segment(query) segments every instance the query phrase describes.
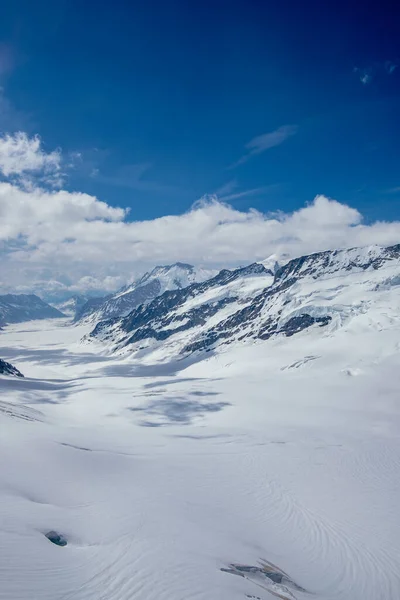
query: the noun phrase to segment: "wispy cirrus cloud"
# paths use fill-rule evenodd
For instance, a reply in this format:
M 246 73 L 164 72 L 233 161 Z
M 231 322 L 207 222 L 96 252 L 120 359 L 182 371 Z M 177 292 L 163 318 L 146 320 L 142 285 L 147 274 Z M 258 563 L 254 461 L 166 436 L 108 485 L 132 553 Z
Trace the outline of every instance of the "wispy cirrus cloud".
M 240 190 L 237 180 L 233 180 L 229 181 L 215 190 L 213 195 L 218 198 L 219 201 L 224 202 L 229 202 L 237 199 L 259 195 L 263 195 L 277 191 L 281 188 L 281 184 L 272 184 L 248 189 Z
M 354 71 L 363 85 L 367 85 L 371 84 L 376 77 L 380 75 L 384 75 L 391 76 L 398 67 L 397 60 L 396 62 L 389 60 L 382 62 L 375 62 L 370 65 L 362 67 L 354 67 L 353 71 Z
M 221 198 L 234 192 L 238 187 L 238 182 L 236 179 L 232 179 L 230 180 L 219 187 L 212 193 L 219 198 Z
M 245 163 L 253 157 L 281 144 L 296 133 L 299 128 L 295 125 L 284 125 L 271 132 L 260 135 L 255 137 L 246 144 L 245 147 L 247 151 L 241 158 L 229 167 L 231 169 L 235 168 L 240 165 Z

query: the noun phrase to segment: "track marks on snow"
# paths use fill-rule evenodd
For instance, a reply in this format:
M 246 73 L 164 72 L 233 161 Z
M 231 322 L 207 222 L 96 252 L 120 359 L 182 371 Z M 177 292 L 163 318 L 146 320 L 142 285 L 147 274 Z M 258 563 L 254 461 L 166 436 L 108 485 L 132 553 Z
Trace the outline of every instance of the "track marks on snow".
M 317 359 L 321 357 L 317 356 L 309 355 L 311 356 L 306 356 L 303 358 L 283 367 L 281 367 L 281 371 L 289 370 L 293 369 L 297 369 L 304 366 L 308 363 Z
M 0 413 L 12 418 L 19 419 L 27 421 L 44 421 L 44 417 L 43 413 L 35 409 L 22 405 L 16 405 L 16 404 L 3 401 L 0 401 Z

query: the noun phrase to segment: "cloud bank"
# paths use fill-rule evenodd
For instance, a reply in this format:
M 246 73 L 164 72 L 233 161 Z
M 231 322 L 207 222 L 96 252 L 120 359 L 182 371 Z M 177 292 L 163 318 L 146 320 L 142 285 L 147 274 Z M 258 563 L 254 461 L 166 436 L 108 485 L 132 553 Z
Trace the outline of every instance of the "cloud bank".
M 38 135 L 30 138 L 23 132 L 18 132 L 12 135 L 6 134 L 0 137 L 0 173 L 7 178 L 13 178 L 19 181 L 20 184 L 30 188 L 33 184 L 32 176 L 36 182 L 40 180 L 44 183 L 54 186 L 58 186 L 62 184 L 61 162 L 61 153 L 58 149 L 47 154 L 42 148 L 42 144 Z
M 153 265 L 182 261 L 211 267 L 234 266 L 264 259 L 272 254 L 286 254 L 292 257 L 321 250 L 375 244 L 389 245 L 400 242 L 400 222 L 377 222 L 369 225 L 363 224 L 362 216 L 356 209 L 321 195 L 317 196 L 310 204 L 291 213 L 268 214 L 254 210 L 240 211 L 212 196 L 196 202 L 188 212 L 177 216 L 168 215 L 148 221 L 133 221 L 126 210 L 111 206 L 91 195 L 75 192 L 47 190 L 41 188 L 25 189 L 14 183 L 3 181 L 0 185 L 0 247 L 2 267 L 0 281 L 0 293 L 11 290 L 24 291 L 30 290 L 58 295 L 71 291 L 110 292 Z

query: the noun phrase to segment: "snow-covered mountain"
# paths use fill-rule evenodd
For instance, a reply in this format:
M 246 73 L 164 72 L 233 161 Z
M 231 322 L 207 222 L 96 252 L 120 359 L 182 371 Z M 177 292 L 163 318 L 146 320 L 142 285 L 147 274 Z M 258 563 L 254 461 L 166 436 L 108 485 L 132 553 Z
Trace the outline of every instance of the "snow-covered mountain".
M 277 254 L 273 254 L 263 260 L 259 260 L 258 262 L 263 265 L 266 269 L 271 270 L 272 273 L 275 274 L 279 268 L 288 262 L 290 258 L 288 255 L 284 254 L 279 255 Z
M 205 281 L 214 275 L 215 271 L 196 268 L 191 265 L 183 263 L 177 263 L 172 265 L 158 266 L 137 280 L 121 289 L 116 294 L 102 298 L 88 300 L 76 314 L 75 321 L 95 323 L 101 320 L 126 315 L 139 305 L 148 303 L 158 296 L 166 291 L 184 288 L 195 282 Z
M 22 373 L 15 367 L 11 364 L 1 359 L 0 360 L 0 375 L 9 375 L 19 377 L 23 377 Z
M 398 600 L 400 596 L 400 553 L 398 500 L 400 493 L 399 395 L 400 383 L 400 247 L 325 252 L 292 260 L 271 274 L 262 264 L 220 273 L 210 281 L 170 291 L 134 311 L 128 317 L 102 323 L 90 345 L 76 343 L 91 327 L 58 320 L 17 324 L 1 332 L 0 357 L 18 366 L 26 378 L 0 376 L 0 554 L 7 557 L 0 572 L 1 599 L 82 600 L 256 599 L 315 600 Z M 121 350 L 107 356 L 107 348 Z
M 79 295 L 74 295 L 60 303 L 52 304 L 55 308 L 62 312 L 65 315 L 69 316 L 74 317 L 78 314 L 89 298 L 87 296 Z
M 328 331 L 345 325 L 347 321 L 361 315 L 366 319 L 374 319 L 374 309 L 382 302 L 386 301 L 392 287 L 400 284 L 400 245 L 386 248 L 375 246 L 317 253 L 292 260 L 276 271 L 274 275 L 262 265 L 256 264 L 233 271 L 222 271 L 214 278 L 202 284 L 194 284 L 183 290 L 168 291 L 146 305 L 141 305 L 124 318 L 106 320 L 98 323 L 87 339 L 103 342 L 112 352 L 121 351 L 137 352 L 139 357 L 150 353 L 155 360 L 165 360 L 199 351 L 208 351 L 222 344 L 247 339 L 267 339 L 274 335 L 291 336 L 313 326 L 324 328 Z M 396 299 L 391 309 L 398 310 L 400 302 Z
M 233 270 L 222 270 L 216 276 L 201 283 L 194 283 L 188 287 L 164 292 L 149 303 L 141 305 L 124 318 L 116 318 L 99 322 L 88 339 L 99 339 L 111 344 L 113 348 L 119 348 L 139 342 L 141 350 L 151 340 L 161 342 L 170 338 L 175 347 L 177 340 L 188 340 L 193 333 L 206 329 L 236 313 L 239 309 L 249 305 L 254 297 L 273 283 L 273 273 L 260 264 L 256 263 L 251 265 Z
M 5 324 L 16 323 L 32 320 L 40 319 L 59 318 L 65 316 L 62 312 L 46 303 L 37 296 L 32 294 L 9 294 L 0 296 L 0 326 Z
M 90 323 L 96 320 L 96 314 L 100 309 L 100 307 L 109 299 L 113 297 L 110 294 L 109 296 L 93 297 L 88 299 L 76 312 L 73 321 L 76 323 Z

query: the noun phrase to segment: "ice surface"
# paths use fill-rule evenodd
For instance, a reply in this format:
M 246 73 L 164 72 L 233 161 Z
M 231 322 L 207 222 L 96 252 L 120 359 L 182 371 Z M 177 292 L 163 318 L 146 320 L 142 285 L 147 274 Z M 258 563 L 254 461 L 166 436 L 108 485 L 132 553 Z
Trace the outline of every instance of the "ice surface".
M 400 520 L 398 506 L 400 494 L 400 394 L 400 319 L 392 297 L 377 295 L 376 303 L 326 335 L 318 327 L 290 337 L 222 347 L 205 358 L 157 363 L 100 355 L 97 346 L 78 343 L 89 328 L 67 326 L 65 321 L 40 321 L 9 326 L 0 335 L 0 356 L 18 366 L 26 378 L 0 377 L 0 600 L 230 600 L 287 598 L 325 600 L 397 600 L 400 596 Z M 52 531 L 63 535 L 68 543 L 61 549 L 44 537 Z M 240 566 L 241 576 L 224 571 Z

